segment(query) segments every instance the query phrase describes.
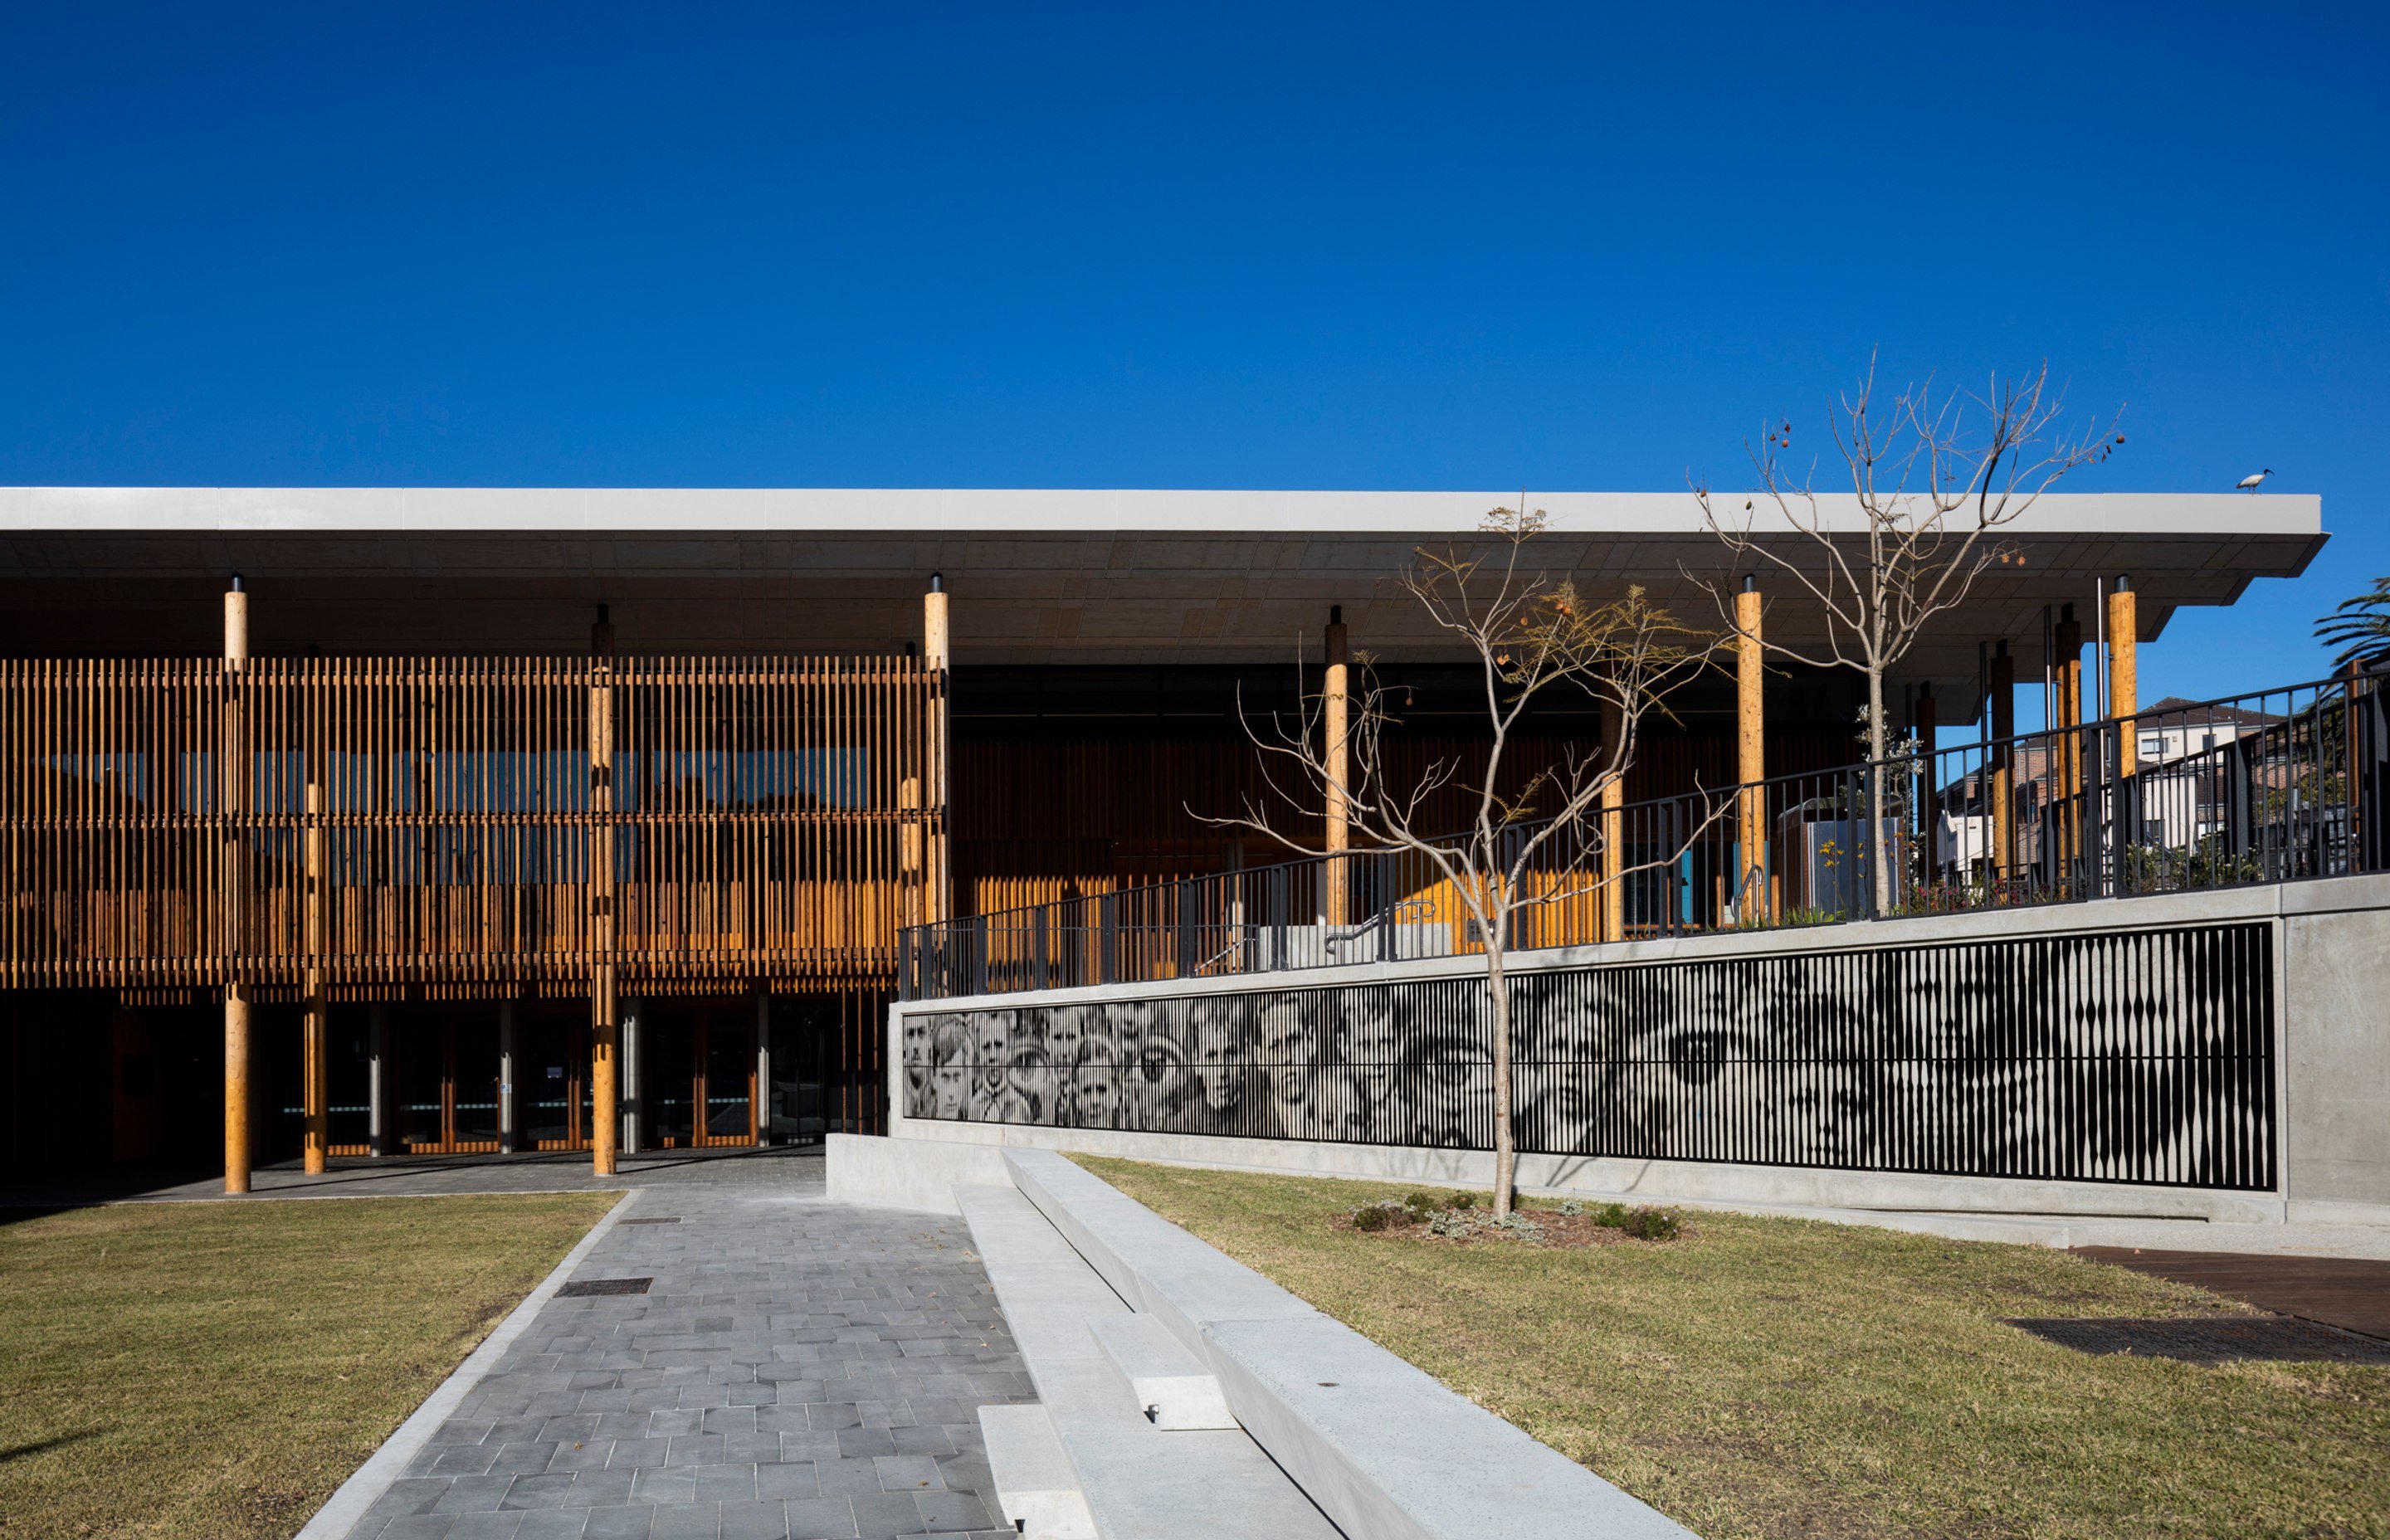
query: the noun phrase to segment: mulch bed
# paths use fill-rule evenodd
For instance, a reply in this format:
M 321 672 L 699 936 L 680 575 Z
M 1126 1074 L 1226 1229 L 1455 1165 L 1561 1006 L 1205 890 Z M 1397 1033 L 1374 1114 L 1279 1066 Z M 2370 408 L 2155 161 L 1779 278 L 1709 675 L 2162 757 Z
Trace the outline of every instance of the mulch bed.
M 1350 1212 L 1337 1213 L 1330 1221 L 1331 1229 L 1389 1239 L 1409 1239 L 1432 1244 L 1464 1247 L 1481 1244 L 1519 1244 L 1548 1249 L 1584 1249 L 1617 1245 L 1665 1245 L 1673 1242 L 1639 1240 L 1616 1228 L 1600 1225 L 1590 1215 L 1564 1215 L 1551 1210 L 1529 1209 L 1519 1212 L 1540 1228 L 1540 1237 L 1493 1226 L 1489 1222 L 1480 1222 L 1465 1238 L 1433 1235 L 1423 1223 L 1363 1232 L 1354 1224 Z M 1678 1240 L 1692 1238 L 1693 1227 L 1686 1223 L 1679 1233 Z

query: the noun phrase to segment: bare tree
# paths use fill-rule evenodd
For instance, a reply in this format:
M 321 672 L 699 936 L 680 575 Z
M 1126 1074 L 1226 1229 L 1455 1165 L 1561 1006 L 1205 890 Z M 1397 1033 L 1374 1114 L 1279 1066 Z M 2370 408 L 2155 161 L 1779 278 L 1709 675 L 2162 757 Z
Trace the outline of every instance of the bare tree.
M 1787 468 L 1792 429 L 1788 419 L 1745 447 L 1758 478 L 1738 510 L 1722 505 L 1706 484 L 1694 484 L 1705 525 L 1736 558 L 1764 563 L 1802 591 L 1825 619 L 1825 636 L 1815 643 L 1763 639 L 1767 650 L 1812 666 L 1854 668 L 1867 678 L 1866 736 L 1870 764 L 1867 848 L 1880 847 L 1887 817 L 1885 679 L 1936 618 L 1963 602 L 1983 571 L 2024 558 L 1997 537 L 2051 486 L 2075 468 L 2103 461 L 2125 442 L 2114 422 L 2072 434 L 2058 428 L 2063 393 L 2050 389 L 2048 365 L 2012 379 L 1994 376 L 1983 395 L 1936 391 L 1932 379 L 1904 389 L 1884 410 L 1878 407 L 1874 360 L 1866 375 L 1829 415 L 1832 444 L 1846 465 L 1855 518 L 1829 510 L 1818 487 L 1816 462 L 1798 477 Z M 1891 906 L 1891 863 L 1879 855 L 1873 865 L 1872 905 L 1879 915 Z M 1689 573 L 1730 618 L 1729 584 L 1720 577 Z M 1763 505 L 1798 540 L 1780 542 L 1755 532 Z
M 1641 725 L 1673 687 L 1706 665 L 1717 638 L 1683 628 L 1636 587 L 1610 602 L 1588 602 L 1572 582 L 1530 570 L 1523 558 L 1548 518 L 1522 507 L 1490 511 L 1476 549 L 1415 552 L 1411 565 L 1389 581 L 1418 601 L 1436 626 L 1471 651 L 1481 672 L 1488 737 L 1482 753 L 1439 757 L 1406 775 L 1390 759 L 1386 732 L 1398 725 L 1393 697 L 1366 655 L 1356 655 L 1344 774 L 1338 776 L 1323 734 L 1322 699 L 1306 693 L 1297 712 L 1243 725 L 1265 758 L 1264 791 L 1237 815 L 1206 821 L 1255 831 L 1299 852 L 1309 849 L 1290 828 L 1316 830 L 1327 804 L 1341 798 L 1358 843 L 1420 855 L 1457 895 L 1482 938 L 1490 1001 L 1497 1215 L 1512 1212 L 1516 1170 L 1510 1001 L 1505 979 L 1506 957 L 1526 911 L 1584 897 L 1639 869 L 1602 862 L 1606 833 L 1595 814 L 1627 770 Z M 1521 725 L 1533 703 L 1565 690 L 1601 700 L 1610 728 L 1598 747 L 1567 746 L 1550 762 L 1516 766 Z M 1471 808 L 1466 830 L 1427 826 L 1457 796 Z M 1686 837 L 1689 845 L 1719 814 L 1710 808 Z M 1674 862 L 1675 849 L 1644 866 Z

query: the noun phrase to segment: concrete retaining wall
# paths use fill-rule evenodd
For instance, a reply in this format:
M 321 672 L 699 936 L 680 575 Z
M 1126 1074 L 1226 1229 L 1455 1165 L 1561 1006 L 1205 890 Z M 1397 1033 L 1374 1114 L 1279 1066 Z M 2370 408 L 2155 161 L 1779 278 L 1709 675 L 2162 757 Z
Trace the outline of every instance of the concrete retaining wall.
M 1771 956 L 1831 947 L 1857 950 L 2008 937 L 2158 929 L 2229 920 L 2266 921 L 2275 931 L 2278 1183 L 2269 1193 L 1580 1157 L 1524 1156 L 1520 1178 L 1530 1189 L 1612 1193 L 1729 1203 L 2015 1214 L 2390 1224 L 2390 875 L 1786 931 L 1717 934 L 1516 955 L 1513 970 Z M 1021 1003 L 1016 995 L 900 1004 L 891 1009 L 891 1135 L 957 1149 L 1058 1149 L 1214 1166 L 1481 1186 L 1491 1182 L 1491 1154 L 1456 1149 L 1237 1138 L 919 1120 L 906 1117 L 902 1049 L 906 1016 Z M 1308 970 L 1299 973 L 1080 988 L 1034 995 L 1039 1002 L 1085 1003 L 1472 975 L 1472 963 L 1449 959 Z

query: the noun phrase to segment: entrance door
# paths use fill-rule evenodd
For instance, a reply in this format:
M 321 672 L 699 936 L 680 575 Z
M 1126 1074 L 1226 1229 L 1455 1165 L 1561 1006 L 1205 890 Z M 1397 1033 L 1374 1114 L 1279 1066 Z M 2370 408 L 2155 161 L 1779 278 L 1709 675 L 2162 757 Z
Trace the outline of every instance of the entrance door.
M 641 1092 L 654 1144 L 662 1149 L 753 1145 L 756 1141 L 754 1082 L 754 1007 L 751 1002 L 728 1007 L 659 1001 L 647 1034 Z
M 408 1012 L 397 1024 L 398 1135 L 402 1147 L 411 1153 L 437 1154 L 495 1151 L 498 1148 L 498 1042 L 495 1009 L 468 1007 L 458 1010 L 429 1008 Z
M 591 1130 L 590 1029 L 585 1007 L 546 1011 L 519 1007 L 516 1093 L 520 1148 L 547 1151 L 588 1149 Z

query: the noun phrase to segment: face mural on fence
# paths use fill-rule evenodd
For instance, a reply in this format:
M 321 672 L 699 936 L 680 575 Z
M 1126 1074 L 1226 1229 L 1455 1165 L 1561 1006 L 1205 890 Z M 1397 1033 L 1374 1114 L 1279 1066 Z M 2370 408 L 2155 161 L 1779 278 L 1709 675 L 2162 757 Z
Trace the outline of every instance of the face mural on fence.
M 2259 1186 L 2271 1179 L 2270 944 L 2261 926 L 2052 937 L 1571 969 L 1513 975 L 1519 1147 L 1524 1152 L 1899 1171 Z M 907 1110 L 918 1116 L 1096 1128 L 1481 1149 L 1492 1139 L 1493 1075 L 1483 982 L 1464 978 L 1223 994 L 904 1018 Z

